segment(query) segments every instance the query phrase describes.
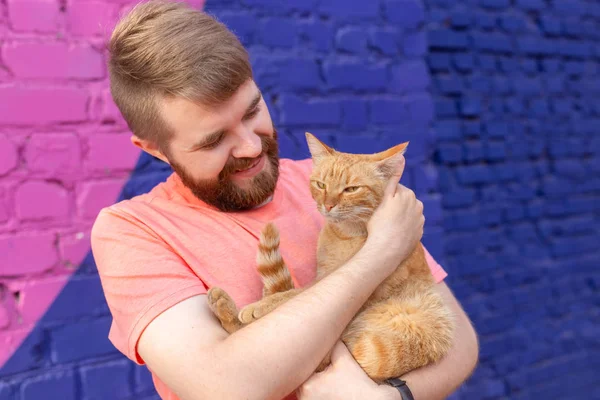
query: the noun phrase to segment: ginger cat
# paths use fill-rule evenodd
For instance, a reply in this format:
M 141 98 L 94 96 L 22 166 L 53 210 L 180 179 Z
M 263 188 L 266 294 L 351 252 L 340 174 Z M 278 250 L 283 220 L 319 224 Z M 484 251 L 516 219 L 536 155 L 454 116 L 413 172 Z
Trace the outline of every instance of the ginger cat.
M 440 360 L 450 350 L 454 327 L 451 313 L 434 287 L 435 283 L 425 259 L 423 246 L 419 243 L 412 252 L 387 279 L 381 283 L 346 328 L 341 338 L 358 363 L 373 380 L 380 382 L 386 379 L 400 376 L 412 370 Z M 385 187 L 408 144 L 404 143 L 380 153 L 363 155 L 338 152 L 322 143 L 308 132 L 307 139 L 314 163 L 310 189 L 320 211 L 326 218 L 326 223 L 320 234 L 317 252 L 317 281 L 346 262 L 364 245 L 367 235 L 367 222 L 381 201 Z M 239 312 L 230 297 L 220 288 L 212 288 L 208 294 L 209 306 L 230 334 L 265 315 L 302 290 L 294 287 L 288 270 L 279 252 L 279 233 L 273 224 L 269 224 L 262 230 L 257 257 L 258 270 L 264 281 L 263 299 L 248 305 Z M 330 362 L 328 355 L 318 369 L 322 368 Z

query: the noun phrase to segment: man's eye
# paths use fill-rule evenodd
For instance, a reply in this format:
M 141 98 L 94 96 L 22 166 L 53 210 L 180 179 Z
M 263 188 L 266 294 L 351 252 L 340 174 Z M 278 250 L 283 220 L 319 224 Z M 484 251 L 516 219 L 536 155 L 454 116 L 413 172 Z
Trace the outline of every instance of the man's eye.
M 252 110 L 252 111 L 245 115 L 244 119 L 250 119 L 254 117 L 259 113 L 260 109 L 259 105 Z
M 216 148 L 222 141 L 222 137 L 217 140 L 208 144 L 203 146 L 202 149 L 204 150 L 208 150 Z

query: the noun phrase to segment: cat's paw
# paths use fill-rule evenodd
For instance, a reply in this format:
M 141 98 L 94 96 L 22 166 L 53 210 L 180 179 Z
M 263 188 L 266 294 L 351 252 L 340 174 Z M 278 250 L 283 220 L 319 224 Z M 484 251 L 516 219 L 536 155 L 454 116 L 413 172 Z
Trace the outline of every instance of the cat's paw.
M 267 309 L 264 304 L 259 304 L 263 301 L 258 301 L 260 302 L 250 304 L 246 306 L 241 309 L 238 315 L 238 319 L 244 324 L 249 324 L 255 321 L 268 313 Z
M 241 324 L 237 317 L 238 312 L 236 304 L 226 292 L 222 288 L 214 287 L 207 292 L 207 299 L 209 307 L 214 314 L 219 320 L 224 328 L 229 332 L 233 332 L 239 328 Z

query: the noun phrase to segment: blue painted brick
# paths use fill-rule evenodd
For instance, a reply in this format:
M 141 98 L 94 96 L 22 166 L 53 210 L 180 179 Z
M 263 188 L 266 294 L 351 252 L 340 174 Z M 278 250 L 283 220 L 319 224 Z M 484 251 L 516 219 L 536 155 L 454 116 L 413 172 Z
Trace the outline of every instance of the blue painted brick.
M 363 55 L 367 53 L 367 35 L 364 29 L 362 29 L 355 27 L 346 27 L 338 30 L 336 34 L 336 45 L 337 49 L 344 51 Z
M 457 32 L 449 30 L 443 29 L 436 30 L 428 31 L 428 42 L 431 48 L 458 49 L 463 49 L 467 47 L 469 42 L 467 34 L 462 32 Z
M 516 2 L 516 6 L 526 11 L 539 11 L 543 9 L 546 5 L 544 1 L 545 0 L 517 0 Z
M 435 103 L 435 112 L 438 118 L 454 117 L 458 115 L 458 109 L 455 101 L 451 99 L 444 99 L 442 100 L 438 99 Z
M 447 213 L 445 223 L 448 230 L 459 231 L 472 231 L 478 229 L 481 225 L 481 221 L 480 216 L 478 210 L 474 209 L 462 211 L 454 211 Z
M 427 52 L 427 35 L 425 31 L 418 31 L 416 32 L 406 33 L 403 38 L 402 42 L 402 46 L 403 50 L 405 56 L 410 57 L 420 57 L 424 56 Z
M 426 219 L 426 224 L 427 228 L 432 228 L 436 225 L 440 225 L 443 218 L 441 204 L 439 195 L 432 195 L 424 195 L 420 197 L 424 207 L 424 215 Z
M 256 23 L 256 19 L 251 16 L 247 14 L 219 14 L 219 20 L 225 24 L 230 29 L 235 33 L 244 45 L 249 45 L 252 41 L 256 32 L 257 25 Z
M 545 59 L 543 60 L 542 61 L 542 70 L 545 72 L 552 72 L 550 73 L 561 71 L 562 69 L 562 64 L 561 60 L 555 59 Z
M 497 33 L 486 33 L 480 32 L 471 34 L 471 39 L 475 47 L 480 50 L 494 52 L 499 52 L 504 53 L 512 51 L 513 48 L 510 37 L 506 35 Z
M 430 85 L 430 79 L 428 69 L 426 65 L 423 61 L 419 60 L 420 61 L 408 61 L 392 67 L 391 72 L 392 76 L 390 84 L 390 89 L 396 92 L 401 93 L 416 92 L 423 91 Z
M 458 163 L 461 159 L 462 154 L 460 145 L 456 144 L 446 143 L 442 143 L 437 146 L 438 153 L 439 159 L 443 162 L 447 164 Z
M 0 370 L 0 377 L 11 374 L 32 369 L 38 368 L 46 362 L 47 356 L 46 351 L 47 345 L 45 342 L 46 340 L 43 329 L 34 329 L 24 340 L 19 347 L 18 351 L 14 352 L 12 356 L 6 361 Z
M 416 168 L 412 169 L 413 175 L 413 179 L 415 187 L 414 190 L 418 197 L 429 192 L 437 190 L 438 172 L 436 168 L 433 165 L 428 164 L 424 165 L 421 165 Z
M 479 143 L 465 143 L 463 146 L 463 159 L 468 162 L 480 161 L 483 157 L 483 146 Z
M 473 91 L 483 93 L 489 93 L 492 89 L 492 82 L 490 78 L 486 76 L 472 76 L 469 80 L 469 86 Z
M 497 68 L 497 62 L 496 58 L 492 55 L 486 54 L 480 54 L 476 56 L 476 66 L 483 71 L 495 72 Z
M 510 33 L 514 33 L 521 32 L 525 29 L 526 23 L 524 19 L 519 15 L 504 15 L 499 18 L 499 23 L 503 30 Z
M 517 71 L 519 67 L 518 61 L 513 58 L 505 57 L 499 60 L 499 62 L 500 68 L 502 72 L 508 73 L 512 73 Z
M 341 101 L 342 113 L 342 129 L 350 131 L 362 130 L 366 128 L 368 123 L 367 104 L 365 100 L 351 99 L 346 99 Z
M 466 138 L 469 138 L 478 137 L 481 135 L 482 129 L 480 122 L 476 121 L 466 121 L 463 125 L 463 133 Z
M 473 68 L 475 63 L 473 55 L 464 53 L 454 54 L 452 60 L 453 64 L 458 71 L 464 72 L 468 72 L 474 69 Z
M 410 121 L 421 124 L 427 124 L 433 121 L 435 111 L 434 110 L 434 104 L 430 95 L 428 94 L 415 94 L 408 96 L 404 98 L 405 105 L 410 116 Z
M 538 65 L 536 60 L 528 59 L 521 61 L 520 66 L 522 71 L 529 74 L 536 73 L 538 70 Z
M 471 15 L 467 12 L 461 10 L 459 11 L 453 11 L 450 17 L 450 22 L 453 27 L 458 28 L 465 28 L 469 26 L 472 22 L 472 20 Z
M 0 400 L 14 400 L 15 396 L 13 394 L 13 388 L 8 383 L 2 382 L 0 380 Z
M 379 1 L 354 2 L 350 7 L 346 0 L 321 0 L 318 5 L 318 11 L 323 14 L 333 16 L 338 19 L 343 20 L 354 20 L 363 21 L 366 19 L 374 19 L 378 16 L 379 10 Z
M 326 62 L 324 66 L 325 79 L 330 88 L 335 89 L 370 90 L 382 90 L 386 88 L 388 84 L 387 72 L 384 66 L 369 66 L 362 63 L 358 63 Z
M 370 108 L 371 122 L 378 124 L 395 124 L 405 122 L 411 117 L 407 110 L 405 104 L 402 100 L 386 99 L 379 99 L 370 101 Z
M 493 176 L 490 170 L 486 166 L 480 165 L 474 165 L 472 166 L 463 166 L 457 168 L 457 177 L 459 182 L 465 184 L 473 184 L 488 183 L 493 181 Z
M 369 42 L 370 46 L 378 50 L 386 55 L 396 55 L 398 52 L 398 38 L 399 34 L 395 30 L 385 29 L 372 29 L 369 34 Z
M 305 22 L 303 21 L 298 24 L 302 37 L 310 48 L 312 48 L 318 51 L 325 52 L 330 51 L 333 47 L 334 35 L 335 31 L 333 27 L 330 23 L 319 21 L 309 21 Z
M 285 94 L 280 97 L 281 117 L 281 122 L 286 125 L 324 124 L 331 125 L 339 124 L 341 120 L 341 107 L 338 101 L 321 100 L 305 101 L 293 95 Z
M 125 399 L 131 395 L 131 389 L 129 381 L 129 377 L 132 364 L 127 360 L 112 362 L 89 366 L 81 367 L 81 381 L 83 391 L 86 395 L 86 399 L 93 400 L 116 399 Z
M 21 400 L 35 400 L 48 398 L 49 394 L 53 398 L 64 400 L 76 400 L 76 388 L 75 377 L 71 371 L 57 371 L 44 374 L 38 377 L 25 380 L 21 386 Z
M 563 22 L 562 30 L 565 36 L 576 38 L 582 36 L 584 32 L 584 28 L 579 19 L 568 19 Z
M 269 18 L 262 21 L 259 28 L 258 35 L 260 37 L 260 41 L 265 45 L 273 47 L 291 48 L 296 45 L 299 36 L 299 32 L 297 25 L 283 19 L 275 18 Z
M 458 189 L 445 194 L 442 198 L 442 202 L 445 208 L 449 208 L 462 207 L 471 205 L 475 200 L 475 191 L 470 189 Z
M 256 56 L 253 60 L 253 67 L 255 79 L 263 90 L 272 88 L 276 90 L 288 89 L 299 90 L 317 90 L 323 87 L 323 83 L 319 73 L 319 68 L 315 60 L 305 58 L 287 57 L 282 59 L 269 56 L 262 56 Z M 287 71 L 282 74 L 281 71 Z
M 90 315 L 108 315 L 109 312 L 99 278 L 96 274 L 92 276 L 75 276 L 70 279 L 44 316 L 43 321 L 45 322 L 85 316 Z M 73 302 L 75 298 L 79 301 Z
M 461 78 L 454 76 L 449 77 L 440 77 L 435 80 L 435 84 L 439 92 L 445 94 L 459 94 L 463 92 L 464 89 Z
M 384 3 L 384 14 L 389 22 L 405 30 L 412 30 L 417 28 L 424 21 L 425 13 L 424 7 L 421 1 L 413 0 L 389 0 Z M 377 1 L 373 1 L 373 3 L 377 3 Z
M 451 121 L 445 120 L 447 121 L 441 121 L 436 124 L 436 130 L 438 139 L 447 139 L 451 140 L 460 138 L 462 134 L 461 129 L 462 129 L 461 125 L 459 121 Z
M 461 115 L 471 117 L 479 115 L 481 111 L 481 101 L 479 98 L 471 97 L 466 97 L 460 100 L 460 109 Z
M 563 78 L 557 77 L 551 77 L 547 79 L 546 83 L 546 87 L 548 91 L 554 94 L 558 94 L 564 91 L 565 89 L 565 81 Z
M 494 138 L 503 138 L 507 136 L 509 131 L 509 127 L 507 123 L 502 121 L 491 121 L 484 124 L 484 131 L 489 137 Z
M 475 21 L 478 27 L 484 30 L 491 30 L 495 28 L 496 22 L 496 18 L 495 14 L 484 12 L 479 12 L 475 13 L 474 21 Z
M 110 318 L 104 318 L 85 322 L 81 322 L 65 325 L 55 328 L 50 331 L 51 349 L 52 353 L 51 358 L 54 363 L 62 363 L 111 354 L 115 354 L 116 350 L 112 344 L 108 341 L 108 334 L 111 322 Z
M 428 59 L 430 68 L 435 71 L 445 71 L 450 69 L 451 65 L 451 55 L 446 53 L 437 53 L 433 54 L 430 54 Z
M 496 10 L 501 10 L 507 8 L 510 4 L 510 0 L 479 0 L 479 4 L 484 7 Z
M 152 391 L 154 388 L 154 386 L 151 374 L 146 366 L 142 366 L 134 365 L 134 375 L 135 393 L 142 393 Z
M 280 154 L 281 158 L 302 159 L 307 158 L 309 154 L 301 152 L 299 142 L 297 141 L 295 136 L 287 130 L 278 130 L 278 139 Z M 301 133 L 304 135 L 304 132 Z

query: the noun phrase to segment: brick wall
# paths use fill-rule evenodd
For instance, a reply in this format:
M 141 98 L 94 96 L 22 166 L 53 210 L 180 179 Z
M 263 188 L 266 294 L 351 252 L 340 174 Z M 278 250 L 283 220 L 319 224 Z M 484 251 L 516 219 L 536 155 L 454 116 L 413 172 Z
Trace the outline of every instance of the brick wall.
M 532 399 L 551 398 L 600 399 L 599 381 L 592 371 L 598 370 L 600 351 L 598 241 L 600 209 L 599 74 L 600 3 L 596 1 L 488 0 L 469 1 L 426 0 L 429 51 L 428 59 L 436 108 L 436 164 L 442 196 L 445 258 L 451 284 L 471 315 L 481 336 L 481 364 L 472 380 L 459 391 L 459 399 L 489 398 Z
M 597 277 L 593 276 L 591 237 L 598 220 L 597 179 L 577 180 L 583 166 L 586 178 L 598 173 L 597 142 L 591 135 L 598 106 L 593 102 L 597 47 L 587 57 L 584 48 L 594 45 L 583 33 L 562 35 L 563 11 L 541 10 L 559 20 L 559 36 L 552 36 L 540 46 L 535 14 L 535 1 L 509 8 L 509 1 L 460 3 L 452 1 L 388 0 L 353 1 L 339 0 L 209 0 L 205 8 L 233 28 L 250 50 L 256 77 L 280 132 L 282 156 L 298 159 L 309 156 L 302 136 L 307 129 L 339 149 L 356 152 L 378 151 L 410 139 L 407 170 L 403 181 L 424 201 L 427 223 L 424 243 L 451 273 L 449 281 L 482 333 L 482 364 L 471 381 L 454 398 L 519 398 L 564 392 L 552 379 L 576 371 L 569 384 L 591 397 L 590 375 L 598 350 Z M 7 0 L 0 3 L 0 250 L 0 399 L 46 399 L 49 392 L 66 399 L 156 399 L 148 373 L 119 355 L 106 338 L 110 321 L 89 248 L 89 228 L 100 206 L 145 192 L 171 173 L 167 166 L 135 151 L 129 144 L 126 128 L 108 94 L 102 44 L 116 14 L 129 6 L 128 1 L 99 0 L 80 2 L 41 0 Z M 548 57 L 536 52 L 553 48 L 555 41 L 561 57 Z M 567 199 L 565 188 L 579 191 Z M 595 34 L 589 22 L 586 34 Z

